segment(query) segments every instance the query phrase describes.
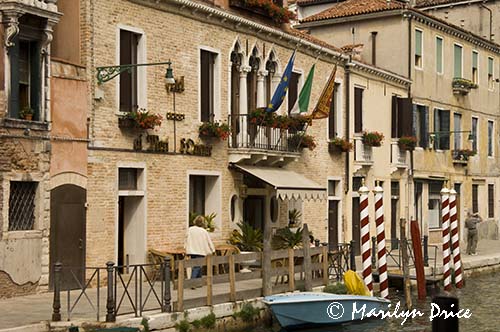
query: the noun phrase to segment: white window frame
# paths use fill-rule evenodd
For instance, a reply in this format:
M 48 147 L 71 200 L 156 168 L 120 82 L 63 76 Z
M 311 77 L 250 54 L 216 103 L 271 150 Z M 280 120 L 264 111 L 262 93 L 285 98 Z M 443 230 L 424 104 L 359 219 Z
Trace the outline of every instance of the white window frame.
M 436 54 L 437 52 L 437 40 L 440 39 L 442 43 L 441 48 L 441 71 L 438 71 L 437 66 L 437 53 L 436 56 L 436 73 L 439 75 L 443 75 L 444 73 L 444 45 L 444 37 L 440 36 L 441 35 L 436 35 L 436 44 L 435 42 L 436 50 Z
M 207 51 L 212 53 L 217 54 L 214 65 L 214 94 L 213 98 L 214 116 L 214 121 L 218 121 L 222 120 L 221 116 L 221 50 L 207 46 L 202 45 L 197 48 L 197 54 L 198 82 L 198 112 L 197 117 L 199 122 L 201 123 L 201 50 Z
M 418 66 L 415 60 L 416 53 L 416 49 L 414 49 L 413 55 L 414 63 L 414 67 L 419 70 L 423 70 L 424 68 L 424 32 L 423 30 L 419 28 L 415 28 L 414 30 L 415 32 L 415 36 L 414 40 L 416 41 L 416 31 L 417 31 L 421 32 L 422 36 L 421 41 L 421 64 L 422 65 Z M 414 46 L 415 48 L 415 43 Z
M 140 28 L 117 23 L 116 30 L 116 63 L 120 64 L 120 31 L 123 30 L 131 32 L 140 35 L 139 42 L 137 46 L 137 64 L 147 63 L 146 33 Z M 141 108 L 147 109 L 147 76 L 146 67 L 137 67 L 137 103 L 140 109 Z M 120 75 L 116 77 L 115 95 L 116 115 L 122 115 L 119 109 L 120 101 Z

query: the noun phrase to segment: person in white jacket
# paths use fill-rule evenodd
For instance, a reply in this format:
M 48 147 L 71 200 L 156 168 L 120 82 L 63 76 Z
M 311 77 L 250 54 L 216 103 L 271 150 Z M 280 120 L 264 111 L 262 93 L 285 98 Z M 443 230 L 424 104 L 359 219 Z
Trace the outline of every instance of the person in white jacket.
M 185 242 L 185 246 L 186 254 L 191 258 L 200 258 L 214 253 L 215 249 L 214 245 L 207 230 L 203 227 L 204 225 L 204 216 L 199 216 L 195 218 L 193 226 L 189 227 L 186 238 Z M 201 267 L 199 266 L 194 266 L 191 274 L 191 278 L 201 278 L 202 274 Z

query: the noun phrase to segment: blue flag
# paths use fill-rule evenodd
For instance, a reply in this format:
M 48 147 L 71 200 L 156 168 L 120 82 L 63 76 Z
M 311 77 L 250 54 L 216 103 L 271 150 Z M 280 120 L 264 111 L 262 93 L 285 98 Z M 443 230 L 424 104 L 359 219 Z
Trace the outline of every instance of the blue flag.
M 273 112 L 277 111 L 283 102 L 285 98 L 288 88 L 292 73 L 293 66 L 295 58 L 295 51 L 294 51 L 286 67 L 280 82 L 271 100 L 266 109 L 266 112 Z

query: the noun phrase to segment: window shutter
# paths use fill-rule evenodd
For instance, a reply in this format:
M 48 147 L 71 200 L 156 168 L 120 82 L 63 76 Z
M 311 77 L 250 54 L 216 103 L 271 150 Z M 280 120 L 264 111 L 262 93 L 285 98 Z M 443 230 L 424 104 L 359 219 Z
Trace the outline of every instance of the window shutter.
M 444 150 L 449 150 L 450 148 L 450 133 L 449 135 L 450 127 L 450 111 L 448 110 L 441 110 L 440 113 L 441 122 L 440 125 L 440 130 L 446 133 L 440 137 L 440 148 Z
M 125 112 L 130 112 L 132 109 L 132 75 L 127 71 L 120 74 L 120 111 Z M 121 30 L 120 33 L 120 65 L 131 64 L 132 60 L 131 53 L 132 55 L 131 32 Z
M 488 60 L 488 73 L 489 75 L 493 75 L 493 59 L 489 57 Z
M 399 125 L 398 133 L 399 137 L 404 136 L 410 136 L 414 135 L 413 132 L 413 123 L 412 98 L 398 98 L 398 127 Z
M 462 47 L 458 45 L 454 45 L 454 78 L 462 78 Z
M 488 218 L 494 218 L 494 185 L 492 184 L 488 184 Z
M 200 95 L 201 101 L 201 112 L 200 117 L 202 122 L 208 122 L 210 118 L 210 91 L 209 80 L 210 76 L 209 69 L 210 65 L 209 56 L 209 52 L 202 50 L 200 55 L 201 57 L 201 91 Z
M 434 109 L 434 132 L 438 132 L 435 134 L 434 147 L 436 149 L 441 149 L 441 138 L 442 138 L 439 132 L 440 130 L 441 132 L 440 123 L 440 110 L 438 109 Z
M 412 107 L 412 120 L 413 118 L 412 125 L 412 136 L 417 137 L 417 130 L 416 125 L 418 122 L 419 111 L 417 105 L 413 104 Z
M 421 141 L 421 146 L 425 148 L 429 147 L 428 146 L 429 138 L 429 108 L 424 106 L 423 111 L 421 125 L 422 126 L 421 130 L 422 134 Z
M 422 31 L 416 30 L 415 33 L 415 55 L 420 56 L 422 56 Z
M 440 38 L 436 38 L 436 70 L 438 73 L 442 73 L 443 71 L 443 40 Z
M 40 98 L 41 94 L 41 55 L 40 57 L 41 51 L 38 42 L 30 42 L 30 107 L 34 112 L 34 120 L 41 120 Z
M 355 115 L 355 133 L 359 133 L 363 131 L 362 110 L 362 101 L 363 89 L 359 88 L 355 88 L 354 90 L 355 94 L 355 101 L 354 105 L 355 111 L 354 117 Z
M 398 124 L 399 116 L 399 109 L 398 107 L 400 103 L 399 102 L 400 98 L 396 96 L 392 96 L 391 109 L 391 137 L 393 138 L 397 138 L 398 136 L 399 129 L 400 129 Z
M 20 54 L 19 38 L 16 36 L 13 41 L 14 45 L 10 49 L 8 53 L 11 70 L 11 78 L 10 82 L 11 86 L 10 88 L 9 105 L 9 113 L 12 118 L 18 118 L 19 116 L 19 69 L 19 52 Z
M 473 52 L 472 55 L 472 67 L 477 69 L 478 67 L 478 54 L 477 52 Z
M 478 186 L 477 184 L 473 184 L 472 187 L 472 205 L 473 213 L 479 212 L 478 211 Z

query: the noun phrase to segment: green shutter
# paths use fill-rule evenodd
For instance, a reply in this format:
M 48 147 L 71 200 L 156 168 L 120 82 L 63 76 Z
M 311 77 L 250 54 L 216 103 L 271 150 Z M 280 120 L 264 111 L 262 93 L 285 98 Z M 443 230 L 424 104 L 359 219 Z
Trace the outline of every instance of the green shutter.
M 488 73 L 489 75 L 493 75 L 493 58 L 490 58 L 489 56 L 488 61 Z
M 478 53 L 473 51 L 472 56 L 472 67 L 477 69 L 478 67 Z
M 420 56 L 422 56 L 422 31 L 416 30 L 415 31 L 415 55 Z
M 442 73 L 443 71 L 443 39 L 438 37 L 436 39 L 436 70 L 438 73 Z
M 38 42 L 30 42 L 30 74 L 30 107 L 34 112 L 34 119 L 40 121 L 41 119 L 41 109 L 40 104 L 41 100 L 41 50 Z
M 454 45 L 454 78 L 462 78 L 462 47 L 458 45 Z
M 19 66 L 20 42 L 18 36 L 16 36 L 13 41 L 14 45 L 10 48 L 8 52 L 9 60 L 11 68 L 10 77 L 10 83 L 9 108 L 9 113 L 10 117 L 14 118 L 18 118 L 19 116 Z

